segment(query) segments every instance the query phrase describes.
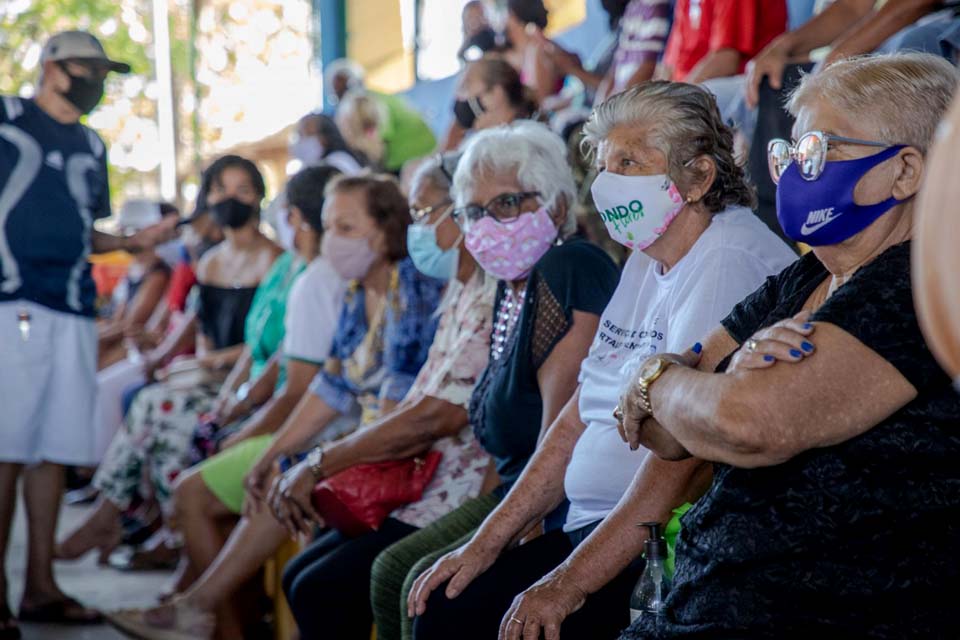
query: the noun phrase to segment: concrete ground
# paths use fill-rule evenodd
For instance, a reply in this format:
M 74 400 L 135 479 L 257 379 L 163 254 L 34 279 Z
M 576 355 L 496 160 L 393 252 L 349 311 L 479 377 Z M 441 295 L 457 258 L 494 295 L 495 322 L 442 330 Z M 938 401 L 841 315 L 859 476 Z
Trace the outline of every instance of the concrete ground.
M 56 562 L 55 570 L 60 586 L 66 593 L 87 605 L 102 610 L 111 610 L 150 605 L 156 603 L 156 596 L 169 577 L 167 572 L 145 572 L 127 573 L 97 566 L 97 554 L 92 552 L 78 562 Z M 124 637 L 106 625 L 79 627 L 21 624 L 24 640 L 118 640 Z M 7 564 L 11 607 L 15 610 L 18 605 L 23 586 L 26 557 L 27 534 L 23 508 L 20 504 L 14 526 L 11 546 L 8 551 Z M 58 539 L 75 528 L 89 507 L 65 507 L 61 510 Z

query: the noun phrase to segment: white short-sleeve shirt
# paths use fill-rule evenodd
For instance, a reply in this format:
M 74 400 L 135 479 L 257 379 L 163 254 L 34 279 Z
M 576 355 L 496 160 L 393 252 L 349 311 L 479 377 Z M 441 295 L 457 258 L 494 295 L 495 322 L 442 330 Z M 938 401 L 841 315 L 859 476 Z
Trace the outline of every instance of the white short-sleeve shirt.
M 619 436 L 612 413 L 618 402 L 623 383 L 646 358 L 658 352 L 683 353 L 710 333 L 737 303 L 760 286 L 768 276 L 778 273 L 798 256 L 747 208 L 731 208 L 714 216 L 711 224 L 685 256 L 665 275 L 660 264 L 639 251 L 631 254 L 625 266 L 619 284 L 600 321 L 600 325 L 588 355 L 581 365 L 579 411 L 586 428 L 575 448 L 565 476 L 565 492 L 571 504 L 564 529 L 570 532 L 604 518 L 620 500 L 646 455 L 647 449 L 631 451 Z
M 287 358 L 320 364 L 328 357 L 337 326 L 347 283 L 342 279 L 327 259 L 321 256 L 314 259 L 292 286 L 288 299 L 285 320 L 284 354 Z

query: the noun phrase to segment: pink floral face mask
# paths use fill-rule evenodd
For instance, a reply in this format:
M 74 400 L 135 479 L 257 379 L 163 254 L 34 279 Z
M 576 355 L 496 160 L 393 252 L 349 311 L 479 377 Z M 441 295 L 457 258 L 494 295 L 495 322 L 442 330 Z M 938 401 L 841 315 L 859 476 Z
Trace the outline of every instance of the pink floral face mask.
M 534 212 L 523 213 L 511 222 L 502 223 L 487 215 L 473 224 L 465 238 L 465 245 L 472 255 L 486 272 L 499 280 L 514 281 L 527 277 L 537 262 L 557 239 L 558 231 L 546 207 L 542 207 Z

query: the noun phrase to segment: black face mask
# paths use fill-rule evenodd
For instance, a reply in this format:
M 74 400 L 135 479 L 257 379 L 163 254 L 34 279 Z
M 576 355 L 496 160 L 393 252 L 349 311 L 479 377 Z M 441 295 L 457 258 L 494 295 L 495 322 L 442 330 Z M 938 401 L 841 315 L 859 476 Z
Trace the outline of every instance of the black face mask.
M 219 226 L 237 229 L 243 227 L 251 218 L 254 214 L 254 210 L 253 206 L 242 202 L 234 198 L 229 198 L 210 207 L 211 214 Z
M 472 97 L 466 100 L 456 100 L 453 109 L 456 120 L 460 126 L 467 130 L 472 129 L 477 117 L 485 111 L 478 98 Z
M 66 100 L 76 107 L 83 114 L 88 114 L 95 108 L 102 98 L 104 91 L 104 80 L 100 78 L 87 78 L 70 74 L 65 64 L 59 64 L 61 68 L 70 79 L 70 89 L 62 94 Z

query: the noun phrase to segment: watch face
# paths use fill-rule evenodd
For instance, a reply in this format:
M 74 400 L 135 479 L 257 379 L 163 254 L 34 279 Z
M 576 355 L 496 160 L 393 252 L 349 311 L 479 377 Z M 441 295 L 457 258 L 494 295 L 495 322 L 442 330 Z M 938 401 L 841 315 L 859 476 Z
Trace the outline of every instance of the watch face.
M 640 379 L 646 381 L 655 375 L 660 369 L 662 365 L 662 362 L 660 358 L 653 358 L 645 363 L 641 369 L 640 374 Z

